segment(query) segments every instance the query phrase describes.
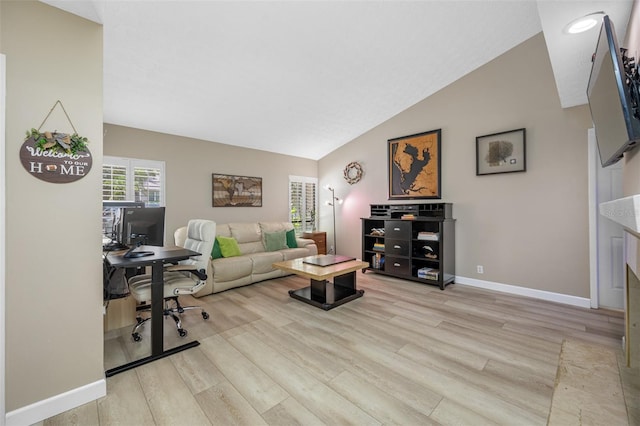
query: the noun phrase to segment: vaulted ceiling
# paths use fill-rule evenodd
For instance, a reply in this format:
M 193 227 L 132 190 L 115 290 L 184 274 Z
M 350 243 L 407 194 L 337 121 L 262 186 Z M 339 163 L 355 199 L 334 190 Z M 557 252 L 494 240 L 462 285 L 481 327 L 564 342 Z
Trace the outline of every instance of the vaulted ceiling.
M 267 1 L 45 0 L 41 1 L 104 25 L 104 122 L 313 159 L 318 159 L 467 74 L 543 30 L 562 107 L 586 104 L 586 89 L 591 67 L 590 61 L 598 36 L 598 27 L 576 36 L 562 32 L 567 22 L 598 10 L 609 14 L 622 41 L 633 4 L 631 0 L 590 1 L 561 0 L 321 1 Z

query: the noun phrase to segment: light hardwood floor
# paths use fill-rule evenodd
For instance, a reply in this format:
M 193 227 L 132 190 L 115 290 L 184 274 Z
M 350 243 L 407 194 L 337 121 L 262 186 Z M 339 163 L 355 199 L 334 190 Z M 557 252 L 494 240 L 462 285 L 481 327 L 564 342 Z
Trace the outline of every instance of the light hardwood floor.
M 566 340 L 620 352 L 623 318 L 622 313 L 578 308 L 457 285 L 448 286 L 445 290 L 379 275 L 358 273 L 358 287 L 366 290 L 363 297 L 326 312 L 290 298 L 287 290 L 307 286 L 307 280 L 293 276 L 276 279 L 190 301 L 205 306 L 212 317 L 207 321 L 193 311 L 184 316 L 184 327 L 189 330 L 189 338 L 199 339 L 200 346 L 107 379 L 108 396 L 41 422 L 45 425 L 236 425 L 319 425 L 323 424 L 478 425 L 545 425 L 549 419 L 561 350 Z M 144 344 L 131 342 L 128 327 L 119 336 L 112 332 L 105 346 L 106 363 L 126 360 Z M 606 395 L 594 395 L 591 400 L 570 402 L 606 408 Z M 176 339 L 171 320 L 165 320 L 166 340 Z M 625 384 L 626 393 L 638 391 L 637 379 Z M 627 424 L 626 412 L 621 418 L 610 418 L 610 425 Z M 637 420 L 638 407 L 631 406 L 631 424 Z M 583 424 L 579 417 L 574 424 Z

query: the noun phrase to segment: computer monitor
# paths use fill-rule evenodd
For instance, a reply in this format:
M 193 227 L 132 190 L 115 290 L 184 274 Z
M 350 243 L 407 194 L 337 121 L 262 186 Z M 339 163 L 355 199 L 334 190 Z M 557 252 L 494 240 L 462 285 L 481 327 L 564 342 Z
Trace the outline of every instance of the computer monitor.
M 102 229 L 103 237 L 107 238 L 111 241 L 117 241 L 119 238 L 118 234 L 120 218 L 121 218 L 121 209 L 128 207 L 141 208 L 145 207 L 144 202 L 126 201 L 121 201 L 103 200 L 102 221 Z
M 122 209 L 120 224 L 120 237 L 119 242 L 128 246 L 134 246 L 138 244 L 157 246 L 164 246 L 164 231 L 165 211 L 165 207 L 134 208 L 130 207 L 126 207 Z

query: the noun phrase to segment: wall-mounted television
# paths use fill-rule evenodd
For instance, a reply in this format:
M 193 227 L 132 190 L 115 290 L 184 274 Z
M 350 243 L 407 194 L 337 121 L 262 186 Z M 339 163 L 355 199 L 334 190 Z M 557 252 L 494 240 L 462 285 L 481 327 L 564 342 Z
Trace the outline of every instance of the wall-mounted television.
M 596 135 L 598 149 L 602 166 L 605 167 L 613 164 L 620 160 L 625 152 L 633 148 L 640 139 L 640 119 L 633 114 L 638 114 L 632 102 L 631 89 L 625 71 L 622 54 L 618 45 L 613 23 L 609 20 L 609 16 L 604 15 L 596 50 L 592 59 L 592 68 L 587 91 L 588 100 Z

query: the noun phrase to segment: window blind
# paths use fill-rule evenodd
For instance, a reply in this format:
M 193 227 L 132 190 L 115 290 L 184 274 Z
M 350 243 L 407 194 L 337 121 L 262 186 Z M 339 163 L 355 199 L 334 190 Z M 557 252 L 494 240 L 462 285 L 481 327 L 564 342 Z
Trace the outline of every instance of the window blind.
M 102 192 L 103 194 L 102 199 L 112 201 L 122 201 L 126 200 L 126 187 L 127 169 L 123 166 L 108 164 L 103 164 Z
M 289 176 L 289 194 L 290 210 L 289 221 L 293 224 L 297 234 L 308 232 L 315 231 L 317 227 L 316 217 L 317 205 L 317 178 Z
M 137 159 L 105 156 L 103 160 L 103 200 L 144 202 L 146 207 L 159 207 L 165 205 L 164 195 L 165 179 L 165 162 Z
M 145 202 L 145 205 L 151 207 L 157 207 L 161 206 L 161 176 L 162 178 L 161 170 L 157 168 L 141 167 L 134 167 L 134 179 L 135 201 L 140 201 Z

